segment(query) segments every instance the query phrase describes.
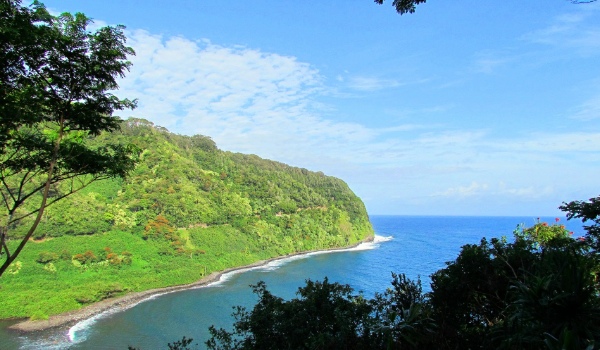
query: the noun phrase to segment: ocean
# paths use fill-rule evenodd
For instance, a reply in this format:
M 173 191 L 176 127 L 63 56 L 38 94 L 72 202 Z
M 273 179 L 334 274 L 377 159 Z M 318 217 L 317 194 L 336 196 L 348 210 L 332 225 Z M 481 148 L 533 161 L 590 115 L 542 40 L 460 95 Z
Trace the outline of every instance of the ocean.
M 391 272 L 404 273 L 411 279 L 421 278 L 424 292 L 429 290 L 430 275 L 437 270 L 444 267 L 446 262 L 455 259 L 464 244 L 477 244 L 483 236 L 488 238 L 506 236 L 509 240 L 518 224 L 533 225 L 538 218 L 532 217 L 381 216 L 370 216 L 376 235 L 375 241 L 348 250 L 310 254 L 277 261 L 262 267 L 224 275 L 220 281 L 205 287 L 166 294 L 151 298 L 125 310 L 116 309 L 75 325 L 67 333 L 43 332 L 21 336 L 5 329 L 9 322 L 0 323 L 0 349 L 125 349 L 129 346 L 141 349 L 164 349 L 168 343 L 179 340 L 184 336 L 194 339 L 193 343 L 201 350 L 209 336 L 208 327 L 212 325 L 229 329 L 233 321 L 231 314 L 235 305 L 250 307 L 257 301 L 249 286 L 265 280 L 269 290 L 275 295 L 288 299 L 294 297 L 298 287 L 303 286 L 306 279 L 321 280 L 327 276 L 331 282 L 346 283 L 370 298 L 377 292 L 382 292 L 390 285 Z M 580 221 L 561 220 L 576 237 L 585 234 Z M 540 218 L 548 222 L 555 222 L 553 218 Z

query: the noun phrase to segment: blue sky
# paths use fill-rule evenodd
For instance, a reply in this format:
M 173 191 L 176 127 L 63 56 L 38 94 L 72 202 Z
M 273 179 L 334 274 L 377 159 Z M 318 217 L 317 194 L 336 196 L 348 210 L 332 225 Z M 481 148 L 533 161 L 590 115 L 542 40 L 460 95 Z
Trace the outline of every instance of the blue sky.
M 441 215 L 558 215 L 560 203 L 599 195 L 600 159 L 600 3 L 576 5 L 564 0 L 458 1 L 430 1 L 419 6 L 415 14 L 399 16 L 388 2 L 378 6 L 370 0 L 304 1 L 94 0 L 55 0 L 43 2 L 54 12 L 83 12 L 101 25 L 126 24 L 129 45 L 136 51 L 131 72 L 120 84 L 119 97 L 139 98 L 138 110 L 121 115 L 145 118 L 176 133 L 210 135 L 222 150 L 247 153 L 342 178 L 364 201 L 370 214 Z

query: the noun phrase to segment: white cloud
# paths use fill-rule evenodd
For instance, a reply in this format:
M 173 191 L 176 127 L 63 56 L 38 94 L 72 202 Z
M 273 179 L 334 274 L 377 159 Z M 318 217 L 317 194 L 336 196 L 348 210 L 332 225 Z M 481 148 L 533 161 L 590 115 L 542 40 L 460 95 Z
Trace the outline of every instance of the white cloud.
M 332 98 L 330 88 L 323 82 L 327 80 L 314 67 L 295 58 L 245 47 L 217 45 L 207 40 L 194 41 L 180 37 L 166 38 L 143 31 L 129 32 L 129 43 L 136 50 L 131 73 L 122 81 L 119 96 L 139 99 L 139 107 L 130 115 L 148 119 L 177 133 L 209 135 L 221 149 L 253 154 L 340 177 L 350 182 L 359 195 L 366 196 L 377 191 L 390 198 L 418 198 L 434 192 L 437 198 L 533 198 L 557 193 L 552 183 L 566 183 L 579 175 L 564 169 L 570 164 L 584 164 L 600 154 L 600 133 L 558 131 L 554 133 L 533 132 L 493 138 L 488 130 L 451 128 L 447 125 L 410 122 L 373 128 L 362 124 L 326 118 L 335 114 L 331 106 L 324 106 L 318 101 L 323 95 Z M 400 83 L 364 79 L 362 91 Z M 425 113 L 442 113 L 453 107 L 441 105 L 431 110 L 406 111 L 414 118 Z M 346 75 L 340 78 L 345 84 L 352 80 Z
M 452 197 L 460 197 L 460 198 L 476 196 L 480 196 L 488 191 L 490 185 L 486 184 L 481 184 L 476 182 L 472 182 L 469 186 L 461 186 L 449 188 L 442 192 L 433 194 L 433 196 Z
M 388 89 L 392 89 L 409 85 L 423 84 L 430 81 L 432 79 L 427 78 L 408 80 L 404 80 L 385 78 L 376 76 L 358 75 L 352 75 L 345 71 L 345 75 L 337 75 L 335 80 L 340 83 L 342 89 L 347 89 L 355 91 L 358 93 L 376 91 Z M 336 90 L 334 93 L 339 96 L 345 96 L 345 95 Z M 346 97 L 354 97 L 357 95 L 353 95 L 346 95 Z
M 479 73 L 483 73 L 490 74 L 494 72 L 501 67 L 505 66 L 515 60 L 514 58 L 506 56 L 505 54 L 487 52 L 478 54 L 475 60 L 474 65 L 474 71 Z
M 600 26 L 596 23 L 592 23 L 588 20 L 597 8 L 592 5 L 587 5 L 578 8 L 583 11 L 568 14 L 564 14 L 554 19 L 553 23 L 542 29 L 525 34 L 522 39 L 528 42 L 546 45 L 564 49 L 575 50 L 580 54 L 585 56 L 594 55 L 600 53 Z
M 596 153 L 600 152 L 600 133 L 596 132 L 581 132 L 547 133 L 535 133 L 535 132 L 516 140 L 513 140 L 503 147 L 505 151 L 511 152 L 517 155 L 521 154 L 556 155 L 563 153 L 567 153 L 575 155 L 578 153 L 582 154 L 587 153 Z
M 349 88 L 362 91 L 373 91 L 397 87 L 403 85 L 403 84 L 396 80 L 390 79 L 384 79 L 373 77 L 359 76 L 349 77 L 347 84 Z
M 516 64 L 539 65 L 546 62 L 561 59 L 570 59 L 574 55 L 578 57 L 588 57 L 600 54 L 600 26 L 595 21 L 597 17 L 595 13 L 600 6 L 588 5 L 576 7 L 576 12 L 561 15 L 551 20 L 549 24 L 543 28 L 526 33 L 520 37 L 521 44 L 486 50 L 476 53 L 473 61 L 472 70 L 478 73 L 490 74 L 510 65 Z
M 555 192 L 554 187 L 549 185 L 543 186 L 536 186 L 532 185 L 525 187 L 511 187 L 507 186 L 504 182 L 500 182 L 495 190 L 497 195 L 511 197 L 516 198 L 515 201 L 526 199 L 537 199 L 552 196 Z
M 360 151 L 361 146 L 375 138 L 380 131 L 369 129 L 359 124 L 324 119 L 320 114 L 325 108 L 317 102 L 317 96 L 326 93 L 319 72 L 308 64 L 300 62 L 295 58 L 243 47 L 227 47 L 214 44 L 207 40 L 193 41 L 179 37 L 166 38 L 140 30 L 129 33 L 129 43 L 136 51 L 136 56 L 132 57 L 133 67 L 129 75 L 121 83 L 119 95 L 139 99 L 139 107 L 130 115 L 148 119 L 177 133 L 210 135 L 221 148 L 239 152 L 252 153 L 302 166 L 302 160 L 308 157 L 350 159 L 352 150 Z
M 600 119 L 600 94 L 585 101 L 580 105 L 576 107 L 575 111 L 571 117 L 571 118 L 579 120 L 587 121 L 596 119 Z
M 183 38 L 174 37 L 166 39 L 143 31 L 135 31 L 129 35 L 129 42 L 138 54 L 132 58 L 133 69 L 121 85 L 120 93 L 137 96 L 140 100 L 140 108 L 134 112 L 137 116 L 150 118 L 169 128 L 185 122 L 186 130 L 173 130 L 190 134 L 222 130 L 223 123 L 236 122 L 252 124 L 267 124 L 272 122 L 274 112 L 293 117 L 310 114 L 309 97 L 321 88 L 320 76 L 316 70 L 292 57 L 278 55 L 240 47 L 224 47 L 205 41 L 196 42 Z
M 552 186 L 538 186 L 516 187 L 508 187 L 505 182 L 501 181 L 498 184 L 492 185 L 485 183 L 479 183 L 474 181 L 466 186 L 458 186 L 449 188 L 441 192 L 434 193 L 432 197 L 448 197 L 458 199 L 477 197 L 481 198 L 486 197 L 490 198 L 507 197 L 516 202 L 526 200 L 537 199 L 547 197 L 554 193 Z

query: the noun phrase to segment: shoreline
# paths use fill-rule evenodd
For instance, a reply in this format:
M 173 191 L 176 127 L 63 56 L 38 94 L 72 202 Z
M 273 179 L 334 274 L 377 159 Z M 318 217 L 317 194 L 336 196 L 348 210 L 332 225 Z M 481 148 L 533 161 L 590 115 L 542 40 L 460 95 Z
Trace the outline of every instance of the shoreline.
M 119 297 L 106 299 L 81 308 L 56 315 L 52 315 L 46 320 L 37 320 L 33 321 L 27 319 L 16 323 L 8 327 L 9 330 L 24 333 L 38 332 L 47 330 L 64 328 L 67 330 L 79 322 L 116 308 L 121 308 L 126 309 L 155 296 L 196 288 L 203 287 L 209 284 L 219 281 L 224 274 L 241 270 L 256 268 L 266 265 L 272 262 L 298 256 L 319 252 L 333 252 L 355 248 L 361 244 L 374 241 L 374 234 L 357 243 L 351 246 L 321 250 L 316 250 L 300 252 L 258 261 L 250 264 L 226 269 L 218 272 L 213 272 L 199 280 L 192 283 L 161 288 L 152 289 L 144 291 L 130 293 Z

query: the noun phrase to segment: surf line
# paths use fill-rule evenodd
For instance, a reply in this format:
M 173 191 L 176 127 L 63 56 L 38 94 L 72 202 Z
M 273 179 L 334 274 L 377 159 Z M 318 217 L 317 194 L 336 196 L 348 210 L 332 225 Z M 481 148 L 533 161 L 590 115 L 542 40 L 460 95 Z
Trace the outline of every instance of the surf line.
M 331 249 L 297 253 L 290 255 L 278 257 L 257 262 L 246 266 L 227 269 L 218 273 L 213 273 L 197 282 L 188 285 L 169 287 L 162 289 L 152 291 L 148 291 L 150 295 L 128 302 L 112 306 L 108 309 L 78 322 L 70 328 L 67 333 L 68 340 L 72 343 L 79 343 L 85 341 L 86 337 L 82 332 L 90 328 L 99 320 L 110 315 L 127 310 L 141 303 L 160 297 L 160 296 L 190 289 L 197 289 L 217 286 L 222 284 L 236 275 L 245 272 L 255 270 L 271 270 L 276 269 L 291 261 L 303 259 L 316 255 L 356 251 L 360 251 L 376 249 L 383 242 L 392 240 L 394 236 L 385 236 L 374 235 L 370 241 L 364 241 L 352 247 Z

